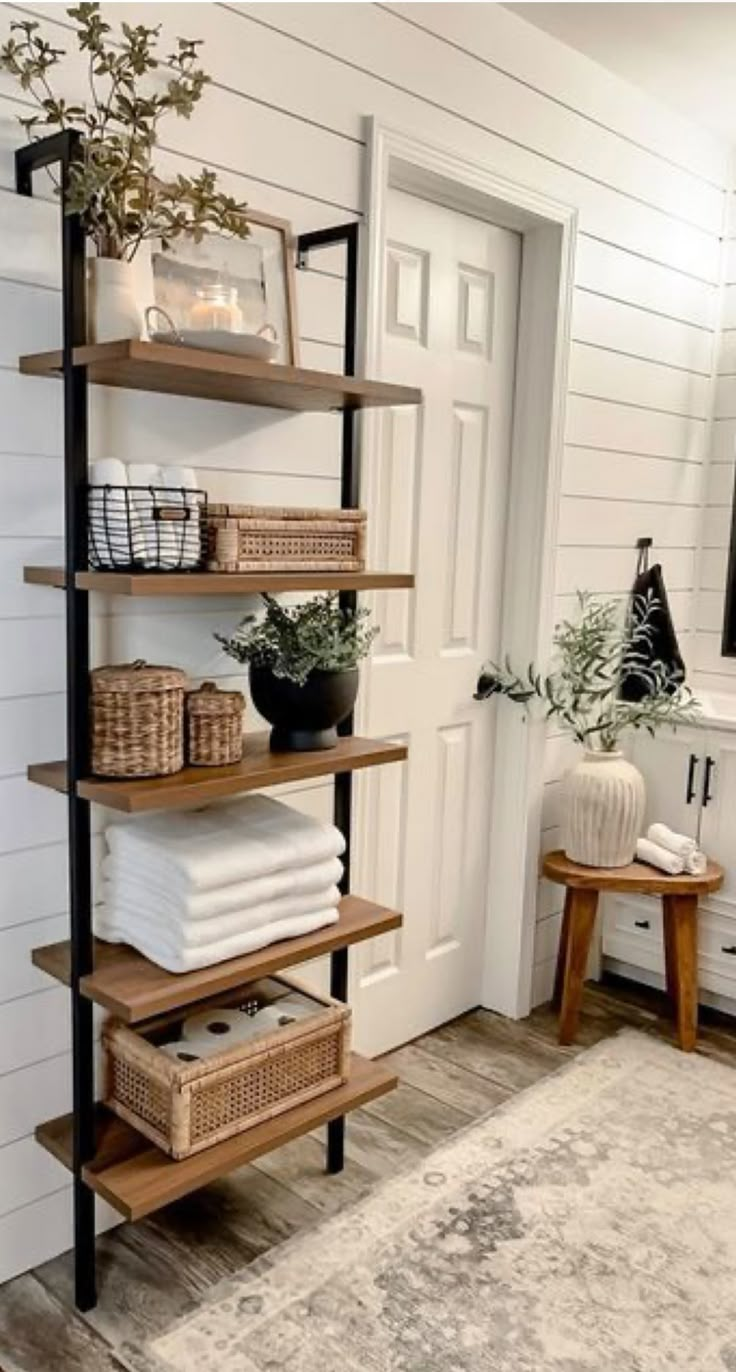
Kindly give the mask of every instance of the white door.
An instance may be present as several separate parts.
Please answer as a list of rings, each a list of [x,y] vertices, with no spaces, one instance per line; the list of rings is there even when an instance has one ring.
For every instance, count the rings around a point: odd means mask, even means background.
[[[471,699],[482,662],[498,653],[514,383],[521,240],[517,234],[398,191],[391,191],[387,210],[380,371],[384,378],[421,387],[426,397],[422,412],[399,409],[376,415],[365,462],[373,564],[416,571],[416,592],[381,592],[373,601],[380,632],[363,685],[359,722],[362,732],[407,740],[409,764],[376,769],[356,780],[358,842],[354,889],[404,911],[404,929],[358,949],[353,990],[358,1046],[375,1053],[405,1041],[479,1003],[489,876],[487,868],[495,706]]]

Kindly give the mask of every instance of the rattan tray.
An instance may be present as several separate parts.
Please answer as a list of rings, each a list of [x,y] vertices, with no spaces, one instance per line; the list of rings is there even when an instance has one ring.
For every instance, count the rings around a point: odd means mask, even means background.
[[[106,1072],[105,1104],[172,1157],[180,1160],[340,1086],[347,1080],[350,1040],[350,1009],[342,1003],[317,994],[291,979],[280,977],[246,986],[233,993],[204,1003],[207,1010],[242,1007],[255,996],[270,1000],[278,994],[273,988],[299,992],[314,1001],[315,1014],[265,1034],[248,1043],[235,1044],[208,1057],[185,1064],[167,1055],[158,1045],[174,1036],[183,1017],[181,1011],[153,1019],[135,1030],[112,1018],[103,1029]],[[204,1007],[189,1007],[187,1014]]]

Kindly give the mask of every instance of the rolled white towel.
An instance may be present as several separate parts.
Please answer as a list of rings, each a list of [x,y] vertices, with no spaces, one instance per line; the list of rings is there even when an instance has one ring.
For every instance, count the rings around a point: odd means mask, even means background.
[[[189,513],[189,518],[183,525],[175,522],[161,525],[167,560],[173,565],[182,568],[192,568],[200,561],[201,552],[200,508],[197,498],[186,493],[197,489],[197,475],[192,467],[174,465],[161,468],[161,485],[172,492],[172,505],[182,505]]]
[[[684,871],[692,875],[703,875],[707,869],[707,857],[699,848],[696,841],[688,836],[677,833],[661,823],[655,823],[649,827],[646,838],[658,846],[674,854],[682,860]]]
[[[93,498],[91,507],[92,513],[90,532],[90,557],[96,563],[111,568],[126,566],[135,560],[136,526],[136,516],[126,489],[129,483],[126,465],[117,458],[104,458],[91,463],[89,478],[91,486],[103,488],[112,487],[109,491],[104,489]]]
[[[691,855],[697,851],[697,842],[689,836],[677,833],[663,823],[653,823],[647,830],[646,838],[656,845],[673,853],[685,862]]]
[[[138,534],[137,560],[143,561],[146,566],[157,566],[159,561],[159,540],[158,525],[154,518],[155,495],[153,490],[160,485],[161,475],[159,465],[151,463],[130,463],[128,467],[128,483],[132,487],[131,498],[136,510]]]
[[[682,874],[685,869],[684,860],[669,850],[659,846],[648,838],[641,838],[637,841],[636,852],[637,859],[666,873],[674,876]]]
[[[688,874],[698,876],[705,875],[707,868],[707,857],[705,853],[696,848],[688,857],[685,862],[685,870]]]

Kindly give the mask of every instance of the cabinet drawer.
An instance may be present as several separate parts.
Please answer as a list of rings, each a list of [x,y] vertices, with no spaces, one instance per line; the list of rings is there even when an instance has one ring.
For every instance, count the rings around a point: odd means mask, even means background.
[[[603,925],[603,954],[630,965],[664,975],[664,955],[661,905],[658,901],[626,897],[608,896]],[[698,981],[701,988],[736,1000],[736,921],[701,907],[698,918]]]
[[[620,935],[642,943],[653,942],[661,946],[662,936],[662,914],[661,901],[646,897],[639,898],[628,896],[607,895],[605,899],[603,944],[605,953],[608,936]]]
[[[699,911],[698,944],[699,983],[705,988],[721,994],[736,997],[736,921],[714,913],[705,908]]]
[[[602,951],[604,955],[650,971],[664,973],[664,963],[661,902],[648,898],[636,898],[607,895],[604,909]]]

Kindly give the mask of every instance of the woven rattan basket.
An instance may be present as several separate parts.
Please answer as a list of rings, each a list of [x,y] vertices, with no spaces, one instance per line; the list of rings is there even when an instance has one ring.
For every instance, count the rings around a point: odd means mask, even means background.
[[[366,512],[355,509],[349,510],[297,509],[226,504],[207,506],[207,564],[209,570],[218,572],[281,571],[363,571],[365,566]]]
[[[187,759],[190,764],[201,766],[223,766],[241,761],[243,750],[243,717],[245,702],[241,692],[219,690],[214,682],[205,682],[199,690],[189,692],[186,698],[186,727]]]
[[[216,1054],[187,1063],[166,1054],[159,1045],[177,1038],[182,1020],[181,1012],[160,1017],[136,1031],[118,1021],[109,1020],[103,1030],[106,1070],[106,1105],[176,1160],[184,1158],[266,1121],[346,1082],[348,1071],[350,1026],[350,1007],[318,995],[285,978],[271,978],[207,1003],[208,1010],[243,1007],[250,1002],[275,1003],[288,992],[296,992],[314,1002],[314,1013],[244,1043],[237,1043]]]
[[[186,676],[181,670],[172,667],[149,665],[140,659],[134,663],[96,668],[91,674],[92,771],[95,775],[109,777],[150,777],[175,773],[183,767],[183,710]]]

